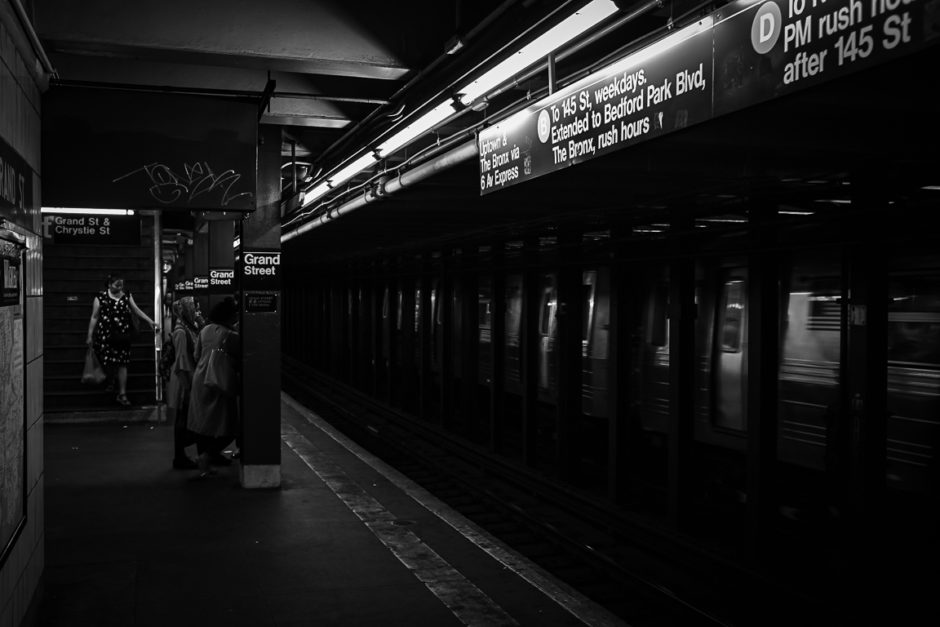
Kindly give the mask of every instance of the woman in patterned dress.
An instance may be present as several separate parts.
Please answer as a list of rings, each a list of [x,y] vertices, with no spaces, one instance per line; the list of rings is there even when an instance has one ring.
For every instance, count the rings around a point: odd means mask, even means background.
[[[145,314],[136,304],[131,294],[124,292],[124,279],[119,275],[110,275],[107,280],[108,289],[96,295],[87,334],[86,343],[93,347],[100,363],[112,380],[116,379],[118,393],[116,399],[119,404],[126,406],[131,405],[126,395],[127,369],[130,359],[132,315],[135,315],[147,322],[154,331],[158,331],[158,325]]]

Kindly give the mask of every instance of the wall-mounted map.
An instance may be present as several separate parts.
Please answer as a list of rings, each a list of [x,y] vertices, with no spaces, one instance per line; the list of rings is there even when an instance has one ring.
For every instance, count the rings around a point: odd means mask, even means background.
[[[25,454],[23,322],[20,305],[0,306],[0,563],[6,556],[6,551],[25,516],[25,497],[24,464]]]

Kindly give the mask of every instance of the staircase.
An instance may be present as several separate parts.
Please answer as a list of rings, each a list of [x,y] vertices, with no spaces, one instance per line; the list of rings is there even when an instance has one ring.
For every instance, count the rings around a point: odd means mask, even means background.
[[[139,246],[116,245],[108,246],[58,245],[49,239],[44,240],[43,284],[44,290],[44,410],[46,414],[107,411],[111,410],[127,412],[128,408],[118,405],[115,399],[116,392],[104,392],[105,384],[96,386],[80,383],[87,347],[85,342],[95,294],[105,289],[106,276],[117,272],[124,275],[125,290],[132,294],[138,307],[159,323],[160,316],[153,313],[154,271],[152,221],[145,218],[141,222],[141,237]],[[143,325],[132,344],[131,361],[128,367],[127,395],[134,407],[156,405],[155,336]]]

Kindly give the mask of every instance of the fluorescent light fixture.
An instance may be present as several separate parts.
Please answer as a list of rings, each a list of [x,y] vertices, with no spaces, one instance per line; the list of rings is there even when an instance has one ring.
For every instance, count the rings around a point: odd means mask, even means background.
[[[679,30],[662,39],[599,70],[566,87],[562,90],[544,98],[533,106],[540,107],[550,100],[559,100],[582,89],[597,80],[598,73],[615,74],[641,64],[660,54],[693,37],[712,28],[714,20],[710,15],[695,23]],[[493,128],[500,129],[506,134],[512,134],[517,126],[527,123],[530,111],[524,110],[516,113],[496,124]],[[650,207],[655,209],[660,207]]]
[[[849,199],[818,199],[814,202],[821,203],[844,204],[850,204],[853,202]]]
[[[363,155],[347,165],[337,172],[327,177],[330,187],[335,188],[354,176],[368,166],[371,166],[376,160],[375,156],[370,152]]]
[[[719,223],[746,223],[748,219],[729,216],[716,216],[712,217],[696,218],[696,222]]]
[[[600,70],[606,73],[615,73],[640,64],[660,55],[679,44],[699,34],[712,28],[715,19],[711,16],[707,16],[697,22],[681,29],[637,51]],[[571,86],[579,89],[592,80],[596,79],[596,75],[592,75]]]
[[[304,191],[303,194],[303,199],[301,202],[301,208],[308,206],[321,197],[331,189],[325,180],[310,190]]]
[[[367,167],[372,165],[376,160],[375,156],[371,153],[366,153],[344,167],[334,174],[328,176],[317,185],[311,189],[302,191],[301,209],[308,206],[324,195],[329,191],[345,182]]]
[[[459,97],[462,103],[467,105],[490,92],[536,62],[541,60],[557,49],[571,41],[618,11],[617,6],[610,0],[594,0],[584,7],[535,39],[482,75],[458,90]]]
[[[41,207],[41,213],[70,214],[95,215],[118,215],[123,216],[135,214],[135,210],[125,209],[108,209],[86,208],[47,207]]]
[[[940,185],[927,185],[922,187],[922,189],[930,191],[940,191]]]
[[[438,124],[452,115],[455,111],[450,101],[444,101],[399,131],[380,145],[376,150],[380,157],[388,156],[417,137],[432,129]]]

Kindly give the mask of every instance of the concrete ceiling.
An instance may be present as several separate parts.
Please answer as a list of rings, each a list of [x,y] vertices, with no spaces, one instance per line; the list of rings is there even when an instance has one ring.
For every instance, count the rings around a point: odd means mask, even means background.
[[[358,0],[165,0],[156,4],[123,0],[32,0],[33,23],[63,85],[88,85],[118,89],[145,88],[184,92],[246,94],[261,98],[270,79],[277,85],[259,121],[283,129],[282,156],[328,168],[394,122],[396,115],[425,102],[520,33],[559,8],[572,9],[580,0],[415,0],[377,4]],[[519,222],[551,216],[620,213],[666,202],[689,202],[709,192],[716,197],[744,197],[762,185],[776,195],[792,181],[824,176],[841,185],[848,169],[867,161],[908,173],[936,172],[937,133],[937,99],[929,95],[929,76],[940,48],[826,85],[635,148],[482,199],[475,193],[478,171],[470,161],[395,198],[371,205],[289,244],[312,258],[342,258],[362,252],[493,229],[511,230]],[[559,69],[559,76],[659,28],[699,3],[695,0],[676,0],[618,29]],[[545,84],[545,75],[517,85],[509,100]],[[449,42],[458,35],[467,43],[457,55],[444,55]],[[487,112],[468,112],[465,124],[481,122]]]
[[[259,122],[283,128],[283,156],[311,163],[364,120],[400,109],[401,103],[392,101],[405,85],[425,69],[440,62],[450,38],[467,33],[496,14],[511,16],[513,10],[536,17],[565,2],[546,0],[505,1],[415,0],[379,3],[360,0],[162,0],[158,2],[130,2],[126,0],[32,0],[33,25],[58,75],[53,84],[122,89],[155,89],[188,93],[248,94],[262,98],[270,79],[276,84]],[[510,19],[522,25],[518,15]]]

